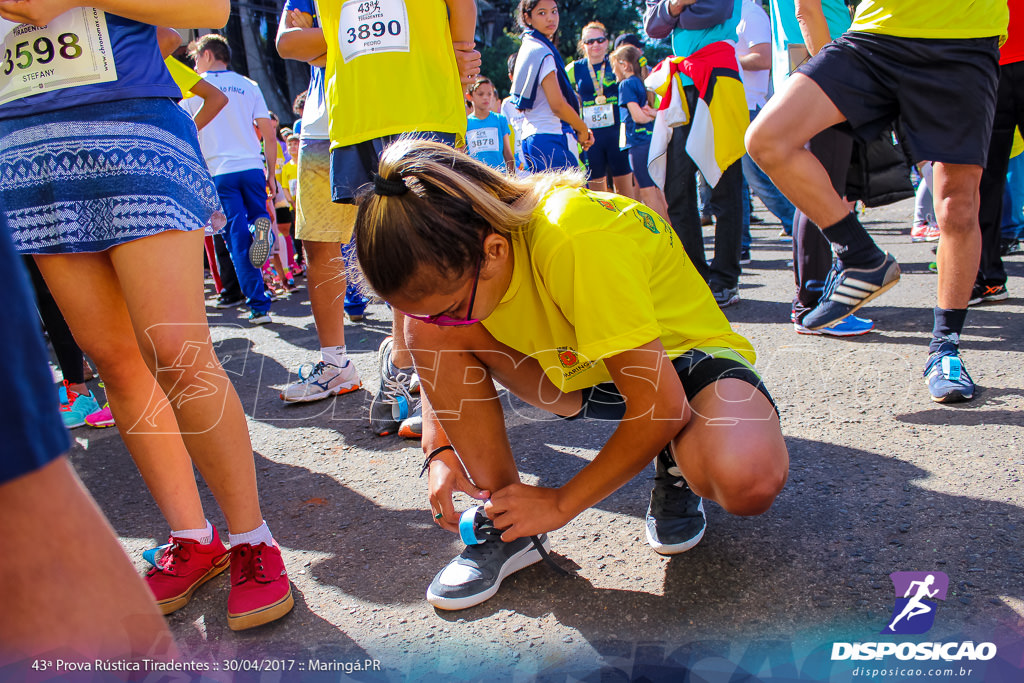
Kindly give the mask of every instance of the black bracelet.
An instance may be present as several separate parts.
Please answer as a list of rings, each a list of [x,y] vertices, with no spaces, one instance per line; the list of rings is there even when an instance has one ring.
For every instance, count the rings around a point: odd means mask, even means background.
[[[453,446],[449,445],[445,445],[435,449],[426,456],[420,472],[419,477],[422,477],[427,470],[433,458],[446,450],[452,450],[452,452],[456,452]]]

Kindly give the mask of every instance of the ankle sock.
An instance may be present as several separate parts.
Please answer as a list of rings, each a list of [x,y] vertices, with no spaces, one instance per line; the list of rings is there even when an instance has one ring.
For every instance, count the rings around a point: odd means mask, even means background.
[[[213,538],[213,528],[208,519],[204,528],[177,531],[171,530],[171,537],[194,540],[203,545],[211,543]]]
[[[264,520],[261,525],[254,530],[240,534],[233,534],[229,533],[229,544],[233,547],[239,544],[246,544],[257,545],[263,543],[269,546],[274,545],[274,540],[272,535],[269,530],[267,523]]]
[[[338,367],[343,367],[347,361],[347,348],[344,344],[340,346],[333,346],[321,347],[320,351],[322,360]]]
[[[929,346],[929,352],[933,353],[939,350],[940,346],[945,343],[952,343],[959,347],[960,338],[968,309],[943,309],[936,306],[933,310],[934,317],[933,336]]]
[[[822,229],[823,235],[829,240],[842,267],[872,268],[878,266],[884,261],[885,255],[878,247],[870,236],[860,223],[855,213],[851,212],[843,219],[831,226]]]

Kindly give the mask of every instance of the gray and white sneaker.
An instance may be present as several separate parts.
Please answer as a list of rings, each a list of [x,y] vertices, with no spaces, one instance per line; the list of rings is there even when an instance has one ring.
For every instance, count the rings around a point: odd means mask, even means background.
[[[397,368],[391,362],[393,339],[389,336],[384,339],[379,347],[377,359],[380,376],[380,385],[370,405],[370,426],[372,431],[379,436],[383,436],[399,432],[403,422],[414,415],[419,408],[419,400],[413,398],[410,392],[410,385],[414,372],[410,369]]]
[[[508,543],[500,540],[500,532],[491,525],[489,529],[482,526],[477,529],[478,535],[487,535],[489,539],[478,545],[469,545],[436,576],[428,588],[426,595],[428,603],[441,610],[461,610],[480,604],[494,595],[498,590],[504,578],[543,559],[542,555],[532,538],[520,538]],[[546,534],[537,537],[547,553],[550,547]]]
[[[647,541],[659,554],[670,555],[682,553],[696,546],[702,539],[706,529],[706,518],[702,499],[690,489],[673,459],[667,446],[657,455],[655,484],[646,518],[646,529]]]
[[[250,263],[254,268],[261,269],[268,259],[269,259],[274,240],[273,236],[272,225],[269,219],[265,217],[259,217],[254,222],[251,229],[253,240],[249,248],[248,255]]]
[[[347,393],[358,390],[361,386],[361,381],[353,362],[349,359],[340,367],[322,360],[314,365],[305,365],[299,368],[299,381],[288,386],[279,394],[282,401],[289,402],[312,402],[334,395]]]

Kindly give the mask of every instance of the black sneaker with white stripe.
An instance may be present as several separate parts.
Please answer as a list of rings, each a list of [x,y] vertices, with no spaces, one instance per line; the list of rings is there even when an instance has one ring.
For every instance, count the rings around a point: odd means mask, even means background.
[[[900,280],[900,268],[894,257],[886,252],[884,261],[877,267],[869,269],[848,267],[842,268],[836,261],[826,281],[822,297],[818,305],[803,318],[802,324],[813,331],[832,325],[853,313],[866,303],[877,297],[895,285]]]
[[[670,555],[682,553],[696,546],[702,539],[706,529],[706,518],[702,499],[691,490],[675,463],[670,451],[666,446],[655,459],[656,467],[655,484],[646,518],[646,529],[647,541],[659,554]]]

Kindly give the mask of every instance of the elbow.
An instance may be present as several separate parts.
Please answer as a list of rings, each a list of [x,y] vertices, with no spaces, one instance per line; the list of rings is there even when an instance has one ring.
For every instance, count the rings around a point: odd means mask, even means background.
[[[213,0],[204,4],[206,11],[206,22],[194,22],[197,23],[202,23],[204,28],[221,29],[226,25],[229,19],[231,9],[229,0]]]

